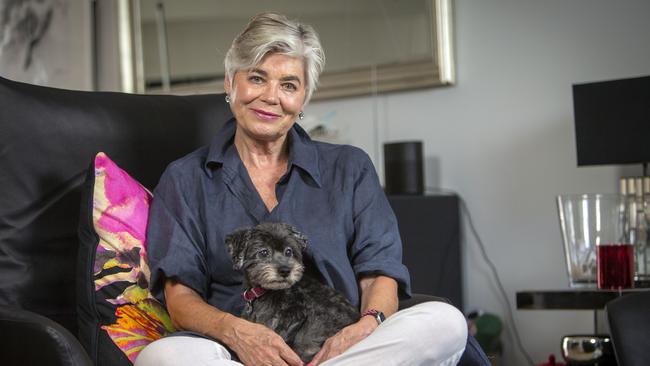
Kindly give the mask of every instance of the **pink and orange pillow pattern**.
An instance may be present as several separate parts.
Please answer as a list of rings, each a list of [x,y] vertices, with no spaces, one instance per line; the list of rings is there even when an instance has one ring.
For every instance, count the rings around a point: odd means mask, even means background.
[[[175,331],[169,316],[163,305],[153,298],[148,289],[150,273],[146,258],[146,232],[149,208],[152,197],[151,193],[121,169],[103,152],[96,155],[94,163],[95,181],[93,192],[93,226],[100,240],[96,248],[93,272],[95,277],[94,283],[96,293],[105,287],[117,283],[125,283],[129,284],[119,296],[105,300],[117,307],[114,314],[117,318],[114,324],[101,326],[132,363],[140,352],[149,343],[165,335]]]

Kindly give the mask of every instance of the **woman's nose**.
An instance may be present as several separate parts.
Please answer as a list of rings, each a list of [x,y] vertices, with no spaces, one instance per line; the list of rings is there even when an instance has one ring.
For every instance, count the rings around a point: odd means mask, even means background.
[[[262,100],[270,104],[277,104],[278,102],[278,93],[277,86],[274,85],[274,83],[269,83],[265,88],[264,92],[263,90]]]

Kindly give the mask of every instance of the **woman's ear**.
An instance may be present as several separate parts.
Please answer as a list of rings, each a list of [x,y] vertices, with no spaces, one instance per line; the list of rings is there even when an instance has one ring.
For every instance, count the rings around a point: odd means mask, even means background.
[[[224,90],[226,94],[230,95],[232,90],[231,79],[231,78],[227,73],[224,78]]]

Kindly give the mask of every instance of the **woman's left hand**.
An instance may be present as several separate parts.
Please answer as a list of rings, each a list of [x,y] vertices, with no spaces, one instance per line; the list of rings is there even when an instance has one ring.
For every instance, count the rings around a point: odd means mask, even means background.
[[[323,346],[307,366],[318,365],[334,357],[339,355],[357,343],[364,339],[377,328],[378,324],[374,318],[370,316],[364,316],[359,321],[344,328],[324,342]]]

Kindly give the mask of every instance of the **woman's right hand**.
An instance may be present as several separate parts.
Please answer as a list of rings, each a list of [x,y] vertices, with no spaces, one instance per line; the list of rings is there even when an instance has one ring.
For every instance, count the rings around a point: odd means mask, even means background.
[[[165,294],[168,310],[175,327],[182,330],[192,330],[218,340],[236,352],[243,364],[247,366],[302,366],[303,364],[299,357],[284,341],[276,332],[260,324],[253,323],[218,309],[208,304],[192,289],[172,279],[166,279]]]
[[[250,322],[240,318],[233,317],[233,321],[231,330],[227,336],[227,344],[232,350],[236,352],[241,362],[247,366],[302,366],[303,363],[300,358],[284,341],[277,333],[265,326],[260,324]]]

